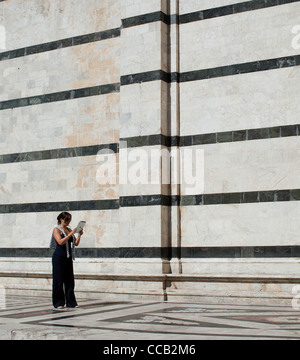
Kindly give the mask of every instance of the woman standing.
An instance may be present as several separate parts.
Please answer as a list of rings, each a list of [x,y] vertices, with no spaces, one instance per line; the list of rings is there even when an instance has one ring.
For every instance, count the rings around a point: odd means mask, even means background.
[[[69,227],[72,217],[70,213],[66,212],[62,212],[57,218],[59,225],[54,228],[50,246],[55,248],[52,259],[53,278],[52,297],[54,309],[64,309],[65,303],[68,308],[78,307],[74,292],[74,286],[75,286],[73,269],[74,249],[74,244],[76,247],[79,245],[81,236],[83,231],[79,233],[77,238],[75,237],[76,229],[72,230]]]

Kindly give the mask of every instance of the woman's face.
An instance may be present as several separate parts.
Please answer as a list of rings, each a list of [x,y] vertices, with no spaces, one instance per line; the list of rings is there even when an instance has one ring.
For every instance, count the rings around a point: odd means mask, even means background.
[[[69,217],[66,218],[61,220],[61,224],[64,226],[68,226],[70,224],[71,220],[71,218],[67,218]]]

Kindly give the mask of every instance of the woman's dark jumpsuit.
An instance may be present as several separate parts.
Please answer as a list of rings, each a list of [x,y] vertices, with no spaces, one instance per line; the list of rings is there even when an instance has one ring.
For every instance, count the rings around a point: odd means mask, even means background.
[[[52,293],[53,305],[55,308],[66,305],[67,307],[74,308],[77,304],[75,297],[74,291],[75,281],[74,282],[73,263],[72,256],[67,257],[67,253],[66,246],[70,247],[69,248],[69,254],[71,254],[71,243],[74,241],[72,236],[65,245],[60,246],[56,241],[56,247],[52,257],[53,281]],[[65,236],[61,234],[62,240]]]

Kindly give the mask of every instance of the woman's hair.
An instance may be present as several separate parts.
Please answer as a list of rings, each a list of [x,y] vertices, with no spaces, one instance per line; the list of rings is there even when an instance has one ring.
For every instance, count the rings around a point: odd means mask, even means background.
[[[58,222],[59,225],[61,222],[61,220],[68,220],[70,219],[71,221],[72,215],[70,213],[66,212],[62,212],[62,214],[61,212],[57,218]]]

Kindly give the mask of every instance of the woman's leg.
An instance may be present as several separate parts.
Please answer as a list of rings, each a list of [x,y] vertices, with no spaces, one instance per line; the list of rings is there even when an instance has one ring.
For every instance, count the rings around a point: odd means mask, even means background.
[[[77,304],[74,292],[75,285],[73,269],[73,262],[71,258],[67,259],[67,263],[65,275],[65,282],[66,302],[66,306],[72,308],[76,306],[77,306]]]
[[[60,306],[64,306],[65,304],[65,297],[63,285],[64,283],[65,262],[63,258],[55,255],[53,255],[52,260],[53,279],[52,286],[52,297],[53,305],[56,309]]]

